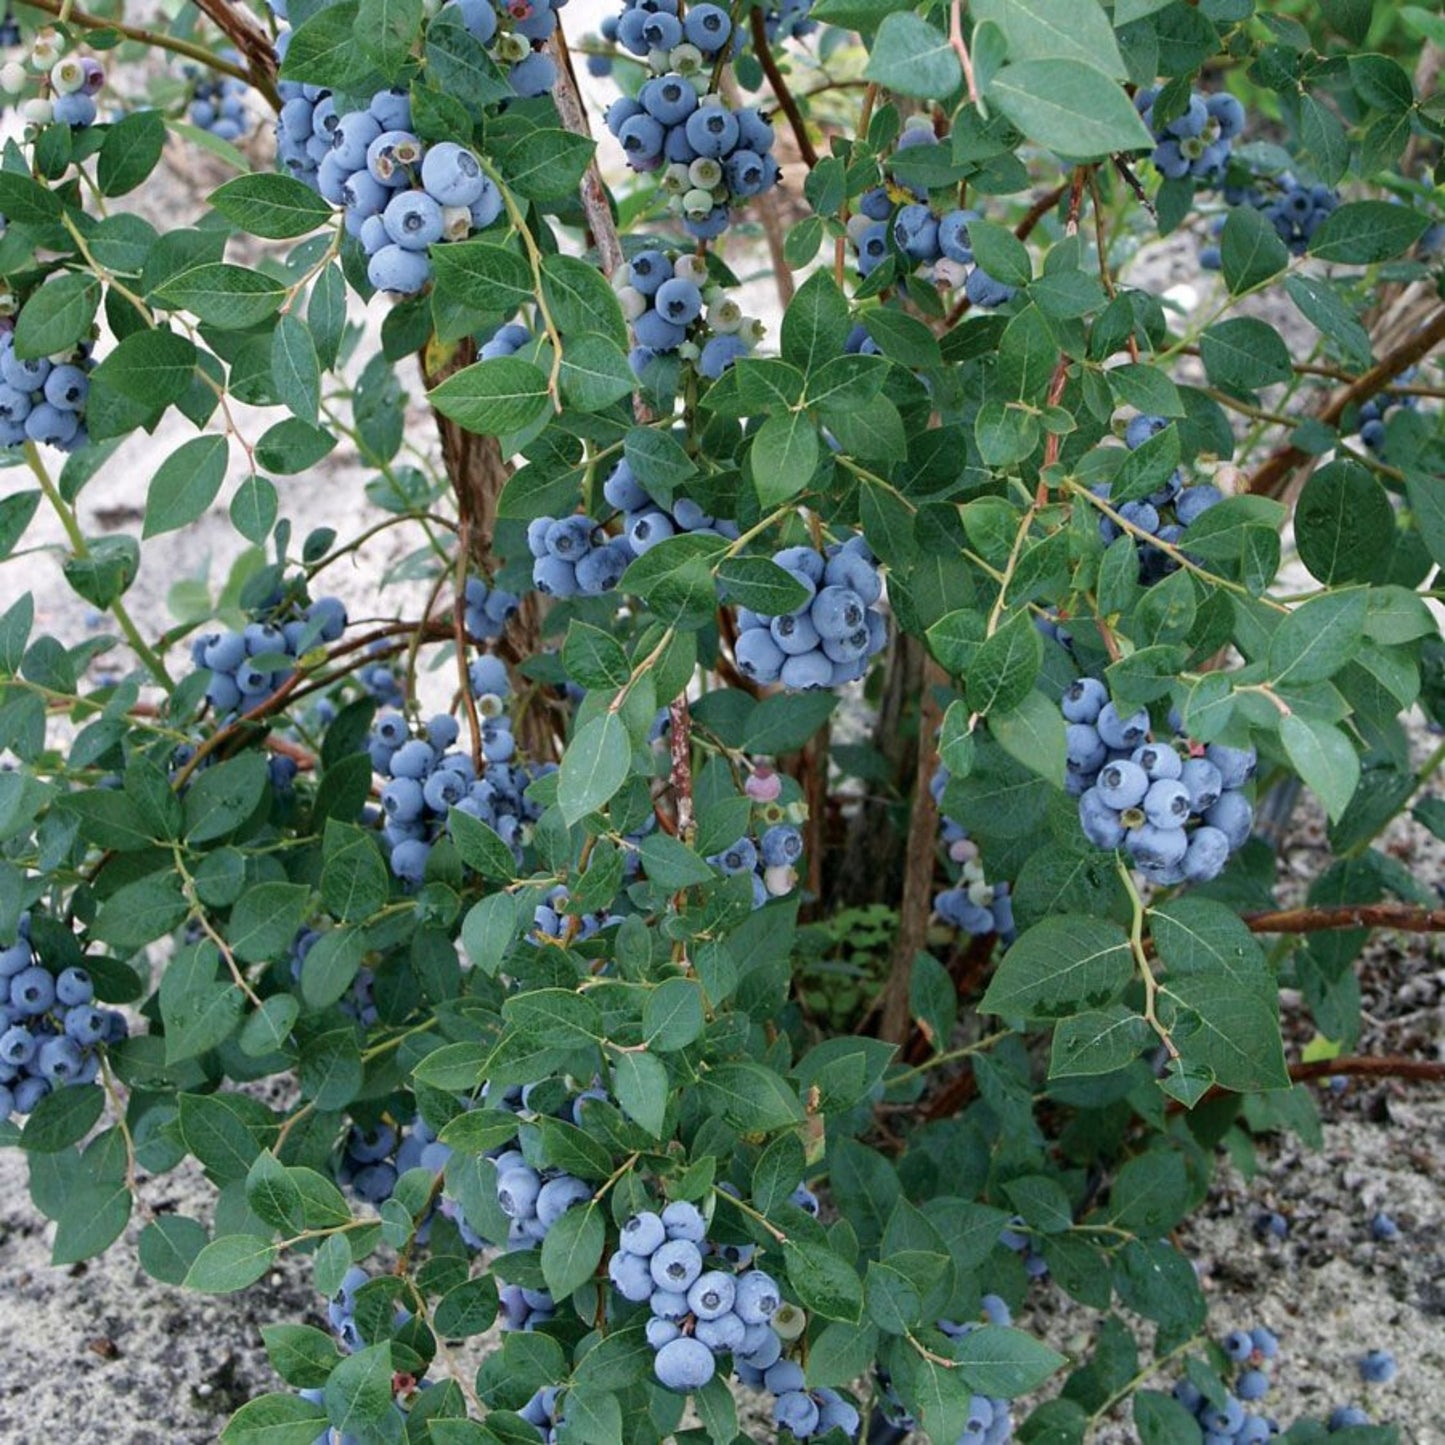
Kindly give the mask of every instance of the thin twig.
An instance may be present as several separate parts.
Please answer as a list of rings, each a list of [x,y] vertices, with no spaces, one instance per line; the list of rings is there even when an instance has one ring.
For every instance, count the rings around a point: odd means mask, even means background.
[[[1243,920],[1252,932],[1275,934],[1307,933],[1341,929],[1370,929],[1377,928],[1416,933],[1445,932],[1445,909],[1432,909],[1406,904],[1378,903],[1374,904],[1352,904],[1254,912],[1243,914]]]
[[[963,36],[962,25],[963,0],[952,0],[950,19],[950,44],[959,58],[970,102],[977,106],[980,98],[970,53]]]
[[[751,12],[750,21],[754,43],[754,49],[774,94],[788,120],[803,160],[810,170],[818,164],[819,156],[807,131],[806,123],[796,101],[778,67],[767,36],[763,8],[754,8]]]

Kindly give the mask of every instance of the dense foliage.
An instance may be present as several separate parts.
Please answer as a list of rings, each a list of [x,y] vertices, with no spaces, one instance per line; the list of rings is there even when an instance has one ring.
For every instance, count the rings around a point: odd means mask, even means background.
[[[1214,1320],[1173,1230],[1206,1197],[1219,1148],[1247,1162],[1252,1134],[1314,1128],[1306,1075],[1359,1063],[1358,955],[1373,927],[1432,928],[1435,895],[1375,841],[1404,810],[1445,837],[1434,754],[1414,756],[1406,717],[1445,720],[1445,657],[1431,605],[1445,550],[1439,99],[1406,67],[1445,25],[1422,7],[1206,0],[829,0],[776,7],[634,0],[577,45],[615,94],[594,139],[551,0],[296,0],[267,12],[209,0],[170,19],[49,0],[6,21],[0,84],[16,116],[1,158],[0,545],[14,575],[0,626],[0,1142],[22,1148],[61,1265],[101,1252],[136,1218],[140,1264],[157,1280],[218,1293],[254,1285],[283,1253],[307,1258],[330,1329],[289,1321],[265,1332],[280,1387],[235,1414],[227,1443],[817,1440],[1080,1441],[1117,1415],[1145,1442],[1263,1441],[1275,1336]],[[1300,909],[1276,907],[1276,847],[1301,782],[1326,810],[1334,859]],[[150,1180],[194,1160],[215,1190],[207,1218],[155,1211]],[[217,582],[178,550],[223,501],[236,543]],[[138,535],[100,517],[163,426]],[[1285,1422],[1287,1440],[1395,1438],[1346,1399],[1330,1420]],[[160,188],[165,163],[234,170],[189,217]],[[1039,1338],[1045,1297],[1092,1323],[1070,1359]],[[1204,269],[1185,291],[1148,289],[1159,235]],[[335,523],[297,536],[287,512],[319,485]],[[131,608],[165,591],[171,624]],[[1282,1033],[1280,987],[1304,1000]]]

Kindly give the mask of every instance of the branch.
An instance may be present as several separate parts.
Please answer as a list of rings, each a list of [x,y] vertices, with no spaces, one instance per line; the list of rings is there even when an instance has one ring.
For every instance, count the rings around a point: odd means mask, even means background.
[[[250,13],[232,4],[230,0],[196,0],[196,4],[231,41],[246,60],[251,81],[265,96],[269,103],[278,109],[280,104],[275,84],[278,64],[271,36]]]
[[[1316,418],[1325,425],[1333,426],[1351,405],[1364,402],[1385,389],[1391,381],[1432,352],[1445,338],[1445,307],[1441,307],[1415,332],[1368,371],[1337,393]],[[1316,459],[1293,445],[1286,445],[1269,457],[1250,479],[1248,491],[1256,494],[1275,495],[1282,491],[1296,469]]]
[[[977,106],[980,98],[970,53],[964,39],[962,31],[962,0],[952,0],[950,20],[950,43],[958,57],[965,81],[970,102]]]
[[[1342,1075],[1402,1078],[1428,1082],[1445,1080],[1445,1062],[1420,1060],[1397,1056],[1372,1057],[1366,1056],[1348,1056],[1327,1060],[1317,1060],[1289,1065],[1289,1073],[1292,1081],[1299,1082],[1322,1076]]]
[[[248,82],[254,78],[247,69],[219,57],[201,44],[173,37],[152,29],[130,25],[118,20],[96,15],[74,7],[66,11],[64,0],[24,0],[25,7],[36,9],[59,18],[63,12],[67,22],[85,29],[112,31],[150,47],[157,48],[195,60],[218,72]]]
[[[897,935],[883,998],[880,1038],[901,1046],[906,1044],[910,1023],[910,986],[913,957],[924,948],[932,906],[932,889],[940,811],[929,783],[937,760],[936,735],[942,721],[942,710],[935,691],[945,681],[940,666],[930,656],[925,658],[921,686],[918,751],[912,809],[906,845],[904,881]]]
[[[602,271],[609,279],[625,260],[606,188],[601,176],[594,152],[579,184],[579,193],[588,228],[597,251]],[[560,24],[546,43],[557,65],[557,79],[551,92],[565,130],[590,139],[592,132],[562,29]]]
[[[1243,915],[1243,920],[1252,932],[1276,934],[1306,933],[1340,929],[1381,928],[1414,933],[1445,932],[1445,909],[1430,909],[1412,905],[1381,903],[1377,904],[1341,905],[1258,912]]]
[[[686,694],[682,693],[670,705],[670,735],[671,777],[677,826],[677,836],[685,842],[691,842],[694,828],[691,755],[691,721]]]
[[[767,36],[763,10],[755,7],[751,13],[750,21],[755,51],[773,92],[788,120],[803,160],[810,170],[818,163],[819,156],[807,132],[806,123],[796,101],[778,67]]]

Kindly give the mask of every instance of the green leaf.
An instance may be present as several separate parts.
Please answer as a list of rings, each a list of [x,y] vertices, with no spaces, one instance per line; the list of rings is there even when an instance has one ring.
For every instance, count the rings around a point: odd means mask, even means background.
[[[478,239],[437,247],[433,261],[438,292],[481,312],[510,314],[533,297],[533,284],[530,270],[523,258],[514,251],[493,241]]]
[[[14,352],[20,358],[34,359],[68,352],[79,342],[88,337],[101,297],[100,283],[87,272],[64,272],[54,277],[32,293],[20,311],[13,335]]]
[[[1300,559],[1313,576],[1328,585],[1367,581],[1379,570],[1381,559],[1389,553],[1395,537],[1395,512],[1383,487],[1367,468],[1342,458],[1312,472],[1299,495],[1294,521]]]
[[[100,1254],[121,1234],[130,1217],[133,1196],[122,1178],[81,1185],[67,1195],[57,1219],[57,1227],[51,1253],[51,1264],[58,1266],[74,1264]]]
[[[1111,1004],[1134,975],[1134,960],[1127,933],[1118,926],[1099,919],[1062,915],[1045,918],[1024,933],[1007,951],[981,1003],[982,1011],[1009,1017],[1047,1020]]]
[[[39,490],[27,490],[12,493],[0,499],[0,557],[8,557],[29,527],[43,495]]]
[[[199,519],[215,500],[226,472],[229,449],[225,435],[211,434],[194,438],[182,444],[163,461],[151,481],[147,495],[143,536],[147,538],[184,527]]]
[[[336,1344],[331,1336],[314,1327],[298,1324],[277,1323],[262,1326],[261,1333],[270,1360],[279,1375],[289,1384],[298,1389],[315,1389],[323,1386],[331,1371],[341,1358]]]
[[[452,809],[448,815],[448,826],[451,837],[463,862],[491,881],[509,882],[517,875],[517,864],[510,848],[487,823],[458,809]]]
[[[96,173],[97,183],[103,195],[113,197],[128,193],[149,177],[160,158],[166,138],[165,119],[159,110],[144,109],[131,112],[108,127],[100,148]]]
[[[423,0],[359,0],[355,37],[358,48],[373,62],[387,80],[396,80],[407,61],[412,44],[419,34],[423,17]]]
[[[1353,588],[1313,598],[1293,610],[1278,626],[1270,641],[1267,666],[1275,686],[1292,686],[1329,679],[1356,655],[1362,643],[1368,603],[1368,589]]]
[[[969,242],[977,262],[989,276],[1000,282],[1013,286],[1026,286],[1032,279],[1032,264],[1027,248],[1008,228],[992,222],[979,220],[971,222],[968,227]]]
[[[803,491],[811,481],[819,460],[819,441],[815,426],[807,412],[782,412],[769,417],[754,437],[749,454],[749,463],[759,501],[765,509],[774,507]]]
[[[960,1374],[974,1392],[992,1396],[1014,1397],[1035,1390],[1067,1362],[1065,1357],[1024,1331],[993,1325],[984,1325],[963,1336],[955,1343],[951,1354],[958,1363]]]
[[[249,1206],[263,1220],[273,1228],[292,1233],[304,1227],[304,1211],[300,1187],[270,1151],[262,1151],[254,1160],[246,1178],[246,1195]]]
[[[236,955],[247,962],[268,961],[283,956],[311,905],[311,890],[304,884],[268,882],[249,889],[233,909],[227,929],[228,940]]]
[[[1151,149],[1155,141],[1120,85],[1099,70],[1075,60],[1025,60],[1004,66],[987,86],[986,95],[1023,134],[1066,159],[1078,161],[1103,159],[1112,153]]]
[[[92,384],[107,386],[131,400],[159,410],[177,400],[190,384],[197,360],[196,346],[186,338],[164,330],[152,329],[127,335],[92,372]]]
[[[30,1153],[57,1153],[84,1139],[99,1118],[105,1107],[105,1093],[99,1086],[81,1087],[73,1086],[55,1090],[45,1096],[28,1116],[20,1140],[20,1147]]]
[[[1033,687],[1042,666],[1042,641],[1029,613],[1021,610],[994,633],[982,641],[974,655],[965,679],[968,701],[972,710],[984,716],[997,711],[1007,712],[1019,706]]]
[[[1290,255],[1273,224],[1259,211],[1246,205],[1230,209],[1221,238],[1221,266],[1230,293],[1237,295],[1267,281],[1287,267]]]
[[[322,869],[320,887],[323,903],[336,918],[345,923],[357,922],[377,912],[386,902],[390,887],[390,873],[378,847],[374,831],[328,817],[325,824]]]
[[[277,1247],[270,1241],[252,1233],[222,1235],[205,1246],[197,1256],[187,1273],[184,1282],[185,1287],[207,1293],[230,1293],[254,1283],[270,1268],[277,1254]]]
[[[262,1058],[283,1048],[300,1013],[300,1004],[291,993],[275,994],[266,999],[260,1008],[252,1012],[244,1024],[239,1037],[239,1042],[242,1052],[253,1058]]]
[[[789,613],[809,601],[809,593],[794,577],[768,558],[738,556],[725,558],[718,569],[717,580],[728,599],[765,616],[771,617]]]
[[[664,981],[648,993],[643,1011],[643,1034],[648,1048],[657,1052],[669,1052],[682,1049],[702,1035],[705,1025],[704,1001],[701,987],[691,979],[675,978]]]
[[[181,1285],[193,1261],[207,1242],[206,1230],[199,1221],[182,1215],[159,1215],[142,1230],[137,1247],[139,1261],[147,1274],[163,1283]]]
[[[513,897],[505,893],[496,893],[480,900],[470,909],[463,921],[461,939],[464,948],[471,961],[488,976],[496,976],[507,950],[518,933],[518,907]]]
[[[809,375],[842,353],[851,322],[847,300],[827,270],[823,269],[814,272],[799,288],[784,315],[780,336],[780,347],[782,359]]]
[[[234,982],[222,981],[217,974],[219,955],[213,944],[206,943],[181,951],[170,963],[162,978],[159,993],[161,1016],[165,1024],[166,1062],[168,1066],[194,1057],[218,1045],[235,1031],[245,1010],[245,996]]]
[[[1334,284],[1322,279],[1295,274],[1287,277],[1284,284],[1287,294],[1305,317],[1352,363],[1363,368],[1369,367],[1373,360],[1371,338],[1353,310]]]
[[[495,150],[497,163],[511,191],[527,199],[540,202],[557,201],[573,196],[595,150],[595,143],[588,138],[560,129],[534,129],[519,134],[514,141],[497,144]]]
[[[564,753],[559,773],[557,800],[564,819],[569,826],[605,805],[617,792],[628,777],[631,761],[631,745],[625,724],[619,714],[609,711],[592,718],[573,739]]]
[[[200,321],[221,329],[245,330],[266,320],[276,312],[287,292],[283,284],[273,278],[252,270],[223,262],[200,264],[168,277],[151,295],[167,308],[191,311]]]
[[[995,710],[989,714],[989,732],[1007,752],[1042,777],[1062,788],[1065,780],[1066,726],[1057,706],[1036,689],[1031,688],[1016,707],[1003,712]]]
[[[782,1247],[789,1280],[805,1308],[826,1319],[858,1324],[862,1318],[864,1298],[863,1284],[855,1269],[827,1245],[804,1240],[791,1240]]]
[[[957,91],[963,80],[958,58],[945,34],[909,10],[885,16],[874,39],[864,73],[864,77],[898,94],[925,99],[945,99]]]
[[[661,1138],[667,1109],[669,1084],[666,1068],[658,1058],[647,1052],[627,1052],[615,1056],[612,1061],[613,1084],[619,1106],[626,1115],[655,1138]]]
[[[277,394],[298,419],[314,426],[319,416],[321,385],[321,366],[310,330],[292,311],[278,318],[271,340],[271,373]]]
[[[581,412],[599,411],[632,392],[636,382],[625,351],[614,339],[595,334],[566,337],[563,348],[560,385],[564,398],[569,405]]]
[[[1144,1018],[1120,1003],[1101,1010],[1090,1010],[1062,1020],[1056,1026],[1052,1040],[1049,1078],[1107,1074],[1126,1067],[1157,1039],[1154,1031]]]
[[[544,415],[549,406],[547,377],[533,364],[511,357],[500,357],[476,363],[452,375],[429,393],[428,400],[441,414],[480,435],[505,436],[528,429]]]
[[[1227,390],[1246,392],[1290,380],[1292,373],[1288,349],[1277,329],[1256,318],[1236,317],[1212,325],[1203,333],[1200,344],[1202,361],[1212,384]]]
[[[592,1277],[601,1258],[606,1241],[606,1229],[602,1209],[597,1200],[588,1200],[567,1210],[548,1230],[541,1249],[541,1269],[549,1291],[558,1302],[564,1300]]]
[[[1359,757],[1349,739],[1341,729],[1320,721],[1305,718],[1296,713],[1280,719],[1280,738],[1291,763],[1307,786],[1319,797],[1332,821],[1338,822],[1359,784],[1361,773]]]
[[[1429,217],[1411,207],[1382,201],[1358,201],[1344,204],[1328,216],[1309,241],[1309,254],[1320,260],[1339,264],[1366,265],[1391,259],[1402,254],[1414,245],[1429,225]]]
[[[704,1102],[737,1128],[760,1132],[767,1132],[801,1122],[804,1116],[802,1106],[796,1094],[774,1070],[753,1062],[739,1061],[717,1065],[702,1077],[700,1089]]]
[[[362,1349],[345,1359],[332,1373],[325,1387],[325,1409],[332,1426],[341,1434],[353,1433],[365,1437],[392,1412],[392,1385],[393,1367],[391,1341]]]
[[[263,173],[239,176],[223,184],[208,197],[209,204],[247,234],[270,239],[289,239],[305,235],[334,218],[333,207],[306,184],[288,175]]]
[[[1127,74],[1109,18],[1096,0],[975,0],[971,10],[976,21],[991,21],[1000,26],[1007,40],[1009,60],[1075,60],[1117,79],[1125,79]],[[990,275],[996,274],[984,263]]]
[[[192,846],[217,840],[234,831],[252,816],[262,800],[269,778],[269,766],[264,753],[254,752],[226,760],[197,774],[186,792],[183,805],[184,835]]]

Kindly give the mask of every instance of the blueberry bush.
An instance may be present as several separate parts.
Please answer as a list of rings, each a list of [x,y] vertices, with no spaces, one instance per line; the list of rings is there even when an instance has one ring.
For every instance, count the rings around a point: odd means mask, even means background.
[[[571,45],[551,0],[201,0],[192,8],[34,0],[5,19],[0,87],[13,110],[0,162],[0,550],[13,574],[0,626],[0,1142],[22,1150],[61,1265],[96,1255],[134,1224],[141,1267],[157,1281],[220,1294],[256,1285],[284,1254],[307,1262],[319,1307],[264,1334],[278,1382],[225,1425],[226,1445],[839,1441],[1082,1442],[1114,1420],[1143,1442],[1390,1441],[1388,1394],[1316,1421],[1269,1418],[1275,1336],[1209,1314],[1175,1227],[1205,1200],[1220,1144],[1310,1123],[1310,1078],[1364,1072],[1355,961],[1373,929],[1439,930],[1435,892],[1377,843],[1402,813],[1445,837],[1429,726],[1445,720],[1436,568],[1445,564],[1441,98],[1431,90],[1445,24],[1427,7],[1219,0],[631,1]],[[1326,812],[1332,860],[1297,907],[1275,897],[1281,829],[1302,786]],[[230,527],[235,560],[219,583],[179,557],[202,517]],[[164,1209],[154,1181],[187,1165],[215,1186],[205,1218]],[[1192,301],[1148,281],[1163,236],[1201,267]],[[139,465],[148,470],[136,525],[92,505]],[[187,214],[161,185],[164,166],[223,176]],[[288,514],[318,486],[334,523],[298,535]],[[1048,1342],[1046,1300],[1091,1324]],[[1358,1383],[1386,1387],[1396,1361],[1371,1352]],[[84,636],[46,631],[84,605]]]

